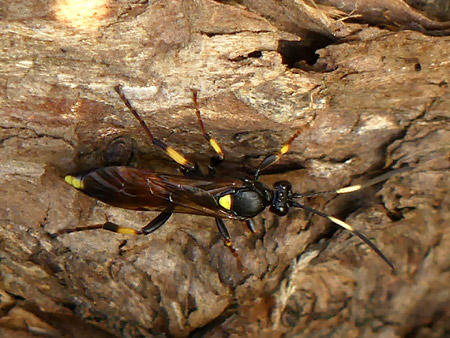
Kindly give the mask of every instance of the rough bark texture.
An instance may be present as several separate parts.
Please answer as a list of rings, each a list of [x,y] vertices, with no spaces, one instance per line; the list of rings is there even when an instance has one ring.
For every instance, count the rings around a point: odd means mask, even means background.
[[[333,2],[320,1],[319,7],[308,1],[122,1],[108,2],[74,18],[77,8],[65,9],[71,1],[0,2],[2,20],[0,24],[0,222],[0,335],[20,337],[35,335],[78,337],[197,336],[303,337],[440,337],[450,333],[450,229],[450,131],[449,116],[450,42],[447,23],[433,21],[398,1],[385,2],[359,1],[361,12]],[[105,216],[119,224],[140,228],[156,214],[112,208],[83,195],[64,183],[64,175],[116,162],[163,171],[176,171],[176,166],[158,149],[151,147],[142,129],[112,89],[122,83],[125,93],[147,122],[154,134],[199,163],[207,164],[212,151],[199,133],[189,89],[197,88],[205,126],[225,149],[227,160],[222,169],[230,171],[244,165],[250,174],[267,154],[276,152],[297,129],[308,126],[293,144],[290,152],[260,180],[270,184],[281,179],[290,180],[298,192],[326,190],[365,180],[382,171],[407,165],[414,168],[366,191],[348,196],[311,198],[304,203],[344,219],[372,239],[397,267],[394,273],[361,241],[316,216],[293,210],[283,219],[266,212],[255,219],[257,234],[252,234],[238,222],[226,222],[243,266],[225,246],[211,218],[175,214],[164,227],[147,237],[134,237],[102,231],[81,232],[53,238],[48,235],[61,229],[104,222]],[[397,32],[366,26],[364,22],[394,28]],[[408,26],[422,32],[397,30]]]

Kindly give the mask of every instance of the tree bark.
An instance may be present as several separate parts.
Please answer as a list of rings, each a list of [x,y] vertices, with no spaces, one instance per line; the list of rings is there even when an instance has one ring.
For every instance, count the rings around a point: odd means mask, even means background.
[[[351,15],[326,3],[316,7],[307,1],[115,1],[79,13],[73,1],[2,3],[0,83],[0,290],[0,337],[14,334],[78,337],[186,336],[196,333],[206,337],[229,336],[237,337],[326,336],[439,337],[449,333],[450,312],[449,263],[450,180],[449,67],[450,53],[447,23],[426,24],[420,13],[420,32],[385,29],[398,23],[392,15],[381,22],[361,12],[357,22],[346,21]],[[115,223],[139,229],[157,214],[111,207],[81,194],[63,181],[65,175],[115,163],[173,173],[178,166],[150,142],[145,133],[113,89],[119,83],[154,135],[206,168],[213,151],[199,131],[190,89],[198,89],[200,109],[207,130],[223,148],[227,158],[217,174],[253,173],[263,158],[278,151],[299,127],[303,130],[286,154],[260,178],[267,185],[279,180],[290,180],[296,192],[324,191],[365,181],[380,173],[409,165],[412,169],[356,194],[305,199],[301,202],[344,220],[369,237],[395,264],[394,272],[356,237],[321,218],[296,209],[279,218],[268,211],[255,218],[256,234],[251,233],[237,221],[226,221],[241,263],[224,245],[213,218],[176,214],[160,229],[148,236],[123,235],[97,230],[50,237],[61,229],[105,222],[106,217]],[[417,12],[400,6],[412,23]]]

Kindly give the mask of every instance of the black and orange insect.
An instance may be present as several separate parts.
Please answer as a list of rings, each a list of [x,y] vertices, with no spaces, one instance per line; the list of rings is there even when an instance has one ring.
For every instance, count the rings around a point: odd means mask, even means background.
[[[108,221],[104,223],[61,230],[59,234],[98,229],[104,229],[123,234],[148,235],[163,225],[173,213],[186,213],[213,217],[226,245],[234,251],[229,233],[222,219],[235,219],[243,221],[251,231],[255,232],[252,219],[267,209],[279,216],[285,216],[291,207],[300,208],[323,217],[355,234],[372,249],[393,269],[393,265],[381,251],[367,238],[346,222],[300,203],[297,199],[326,194],[343,194],[353,192],[380,182],[405,169],[394,170],[360,185],[353,185],[335,190],[303,194],[292,191],[291,183],[287,181],[278,181],[270,188],[259,181],[260,172],[278,161],[290,149],[291,143],[301,134],[299,129],[278,152],[265,158],[258,167],[253,177],[216,177],[214,167],[224,160],[224,153],[219,145],[206,131],[201,116],[197,99],[197,92],[193,91],[193,100],[199,125],[204,136],[216,153],[211,160],[209,174],[203,174],[198,165],[190,161],[174,149],[155,137],[125,96],[120,85],[114,88],[124,103],[139,122],[153,144],[166,152],[168,156],[179,164],[182,175],[172,175],[154,172],[154,171],[123,166],[112,166],[95,169],[86,173],[65,176],[66,182],[86,194],[112,206],[135,210],[157,211],[161,213],[139,230],[121,226]]]

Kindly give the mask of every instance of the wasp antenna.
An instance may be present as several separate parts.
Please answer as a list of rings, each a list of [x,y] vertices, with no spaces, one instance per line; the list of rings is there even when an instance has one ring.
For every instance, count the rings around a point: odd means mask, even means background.
[[[291,201],[291,206],[301,208],[307,211],[328,219],[329,220],[334,223],[349,231],[358,237],[364,242],[382,259],[386,262],[393,271],[395,268],[391,261],[385,256],[377,246],[366,237],[362,234],[356,230],[349,224],[339,219],[320,211],[304,205],[294,201]]]
[[[386,173],[361,184],[344,187],[336,190],[335,192],[338,194],[342,194],[354,192],[376,184],[386,180],[395,175],[400,173],[405,172],[412,170],[412,168],[410,167],[405,167],[390,171]]]
[[[333,190],[314,192],[304,194],[300,193],[295,193],[293,198],[310,197],[319,196],[334,194],[343,194],[355,192],[360,190],[371,186],[384,181],[395,175],[412,170],[414,168],[408,167],[403,167],[398,169],[390,171],[384,174],[367,181],[361,184],[352,185]]]

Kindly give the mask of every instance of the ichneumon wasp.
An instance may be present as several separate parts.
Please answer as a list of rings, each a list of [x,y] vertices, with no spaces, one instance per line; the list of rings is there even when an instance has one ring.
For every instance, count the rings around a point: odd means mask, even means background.
[[[213,217],[226,245],[235,253],[230,236],[223,219],[235,219],[243,221],[251,231],[255,232],[253,218],[261,213],[267,208],[273,213],[279,216],[285,216],[291,208],[300,208],[325,218],[349,231],[361,239],[393,269],[393,264],[370,240],[346,222],[320,211],[299,203],[298,199],[317,195],[350,193],[378,183],[398,173],[410,169],[404,168],[394,170],[360,185],[353,185],[330,191],[324,191],[304,194],[293,192],[289,181],[278,181],[270,188],[258,180],[262,171],[276,162],[289,151],[291,144],[300,134],[301,129],[297,130],[287,143],[275,154],[267,156],[260,164],[253,177],[226,177],[222,178],[214,176],[214,168],[224,160],[224,153],[218,143],[207,133],[202,120],[197,99],[197,90],[192,92],[197,119],[204,137],[217,154],[211,158],[209,174],[203,174],[198,165],[190,161],[174,149],[155,137],[124,94],[120,85],[114,87],[123,102],[138,121],[153,144],[165,151],[167,155],[179,164],[182,175],[172,175],[154,172],[150,170],[121,166],[112,166],[99,168],[73,176],[69,175],[65,177],[66,182],[86,194],[112,206],[136,210],[159,211],[159,215],[139,230],[121,226],[111,222],[60,230],[57,235],[88,230],[103,229],[122,234],[147,235],[158,229],[175,213],[195,214]]]

